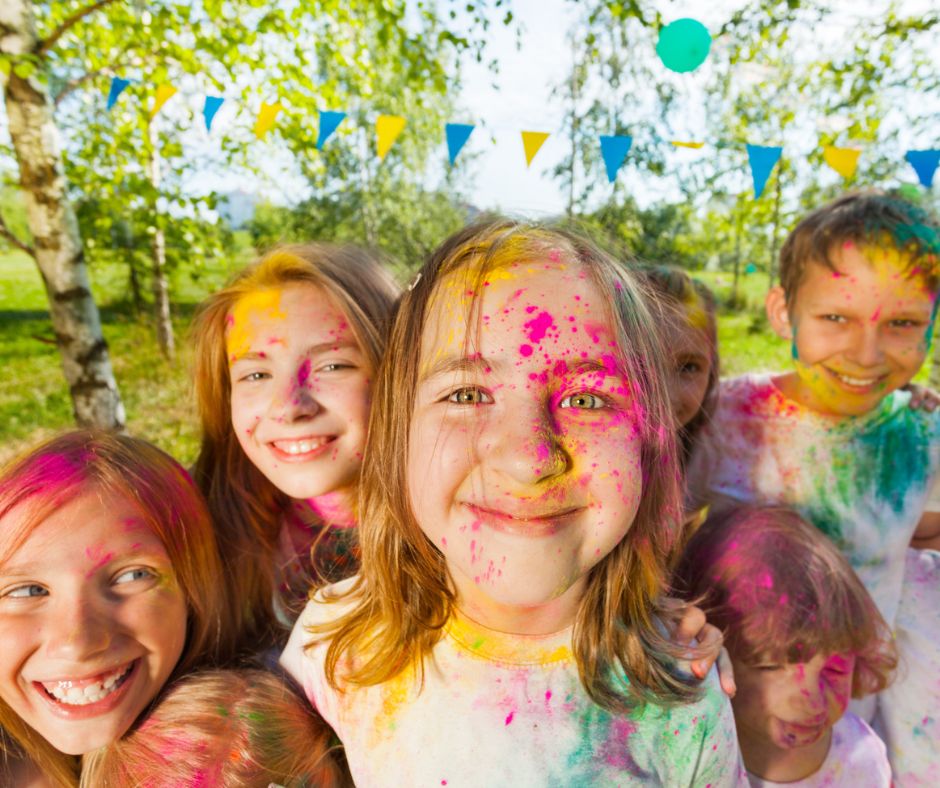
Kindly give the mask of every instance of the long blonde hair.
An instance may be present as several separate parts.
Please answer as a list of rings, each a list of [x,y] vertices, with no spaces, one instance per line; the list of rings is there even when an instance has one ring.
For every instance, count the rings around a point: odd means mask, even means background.
[[[341,768],[340,747],[332,745],[332,732],[304,698],[281,678],[267,671],[244,669],[202,672],[185,677],[165,690],[152,710],[133,732],[84,758],[80,784],[82,788],[116,788],[196,786],[212,786],[216,788],[254,788],[274,783],[289,788],[308,786],[335,788],[352,784]]]
[[[500,221],[467,227],[443,243],[427,262],[400,306],[376,389],[364,461],[360,538],[363,553],[361,573],[349,592],[356,604],[348,614],[310,632],[330,641],[325,665],[328,682],[370,685],[385,682],[413,665],[420,671],[423,659],[442,636],[442,628],[454,610],[455,594],[443,555],[423,534],[410,507],[406,461],[425,317],[443,279],[455,272],[473,272],[477,280],[467,288],[478,294],[488,272],[519,261],[558,259],[585,268],[608,301],[609,318],[616,331],[619,361],[646,415],[640,426],[643,491],[636,518],[624,539],[590,571],[574,625],[573,648],[584,687],[592,699],[605,708],[627,710],[650,698],[663,703],[694,698],[696,690],[673,673],[676,651],[660,627],[679,612],[664,596],[666,569],[681,512],[676,444],[660,360],[664,354],[635,276],[583,239],[561,231]]]
[[[371,370],[377,370],[384,350],[398,289],[388,274],[371,256],[356,248],[311,244],[276,248],[238,274],[232,283],[203,302],[191,328],[195,345],[195,389],[202,430],[201,449],[194,470],[195,479],[205,495],[218,530],[228,571],[229,597],[238,608],[239,629],[246,644],[254,650],[275,644],[285,636],[276,621],[272,604],[275,583],[273,559],[282,518],[291,502],[246,458],[231,424],[231,386],[226,345],[227,318],[236,302],[255,291],[302,283],[318,287],[343,311]]]
[[[165,548],[186,602],[188,614],[186,645],[173,673],[173,678],[203,664],[222,664],[233,658],[235,631],[221,580],[223,572],[212,526],[203,498],[185,470],[168,455],[143,440],[91,430],[75,430],[52,439],[7,466],[0,475],[0,522],[21,505],[25,516],[16,520],[16,531],[7,532],[8,524],[3,524],[6,548],[0,556],[0,565],[7,560],[52,513],[87,492],[119,496],[134,504],[146,526],[158,537]],[[57,751],[0,699],[0,729],[58,785],[73,786],[77,783],[77,759]]]

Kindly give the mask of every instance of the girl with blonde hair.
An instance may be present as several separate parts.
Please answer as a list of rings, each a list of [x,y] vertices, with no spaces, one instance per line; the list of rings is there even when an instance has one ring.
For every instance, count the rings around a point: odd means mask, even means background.
[[[255,788],[274,784],[287,788],[339,788],[350,784],[339,764],[339,748],[331,745],[332,732],[300,695],[282,679],[266,671],[245,669],[208,671],[186,676],[167,688],[141,725],[124,737],[86,757],[81,776],[81,788],[178,788],[182,786],[211,786],[215,788]]]
[[[212,526],[202,497],[185,470],[166,454],[140,439],[80,429],[54,438],[6,467],[0,475],[0,681],[0,731],[11,785],[33,765],[55,786],[76,786],[80,756],[123,735],[168,681],[195,668],[230,661],[236,650],[234,621],[221,583],[222,569]]]
[[[633,275],[582,239],[556,231],[499,221],[467,228],[444,243],[422,269],[400,306],[376,390],[365,464],[360,534],[362,561],[359,575],[315,595],[298,621],[280,660],[343,742],[354,781],[370,785],[508,784],[523,775],[528,785],[644,782],[670,785],[732,785],[741,777],[732,714],[712,672],[700,687],[684,669],[684,650],[669,640],[668,624],[682,612],[665,598],[666,572],[681,516],[677,448],[661,364],[663,349]]]
[[[237,275],[231,284],[204,301],[195,320],[195,386],[202,429],[201,449],[193,475],[207,498],[224,553],[230,596],[240,618],[239,629],[257,651],[283,641],[285,629],[303,606],[310,583],[353,575],[358,564],[354,534],[360,473],[373,378],[384,349],[398,288],[380,265],[365,252],[349,247],[312,244],[277,248]]]

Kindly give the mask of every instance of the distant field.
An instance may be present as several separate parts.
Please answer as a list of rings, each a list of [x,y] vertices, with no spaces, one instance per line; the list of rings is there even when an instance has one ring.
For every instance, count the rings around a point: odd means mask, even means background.
[[[147,438],[188,464],[195,459],[198,446],[190,380],[190,353],[186,333],[195,305],[247,262],[247,254],[199,268],[198,280],[188,275],[173,280],[174,318],[179,356],[172,365],[159,354],[148,314],[136,317],[128,305],[127,270],[121,265],[98,266],[91,271],[93,292],[101,310],[104,335],[109,344],[115,373],[128,414],[128,427],[131,433]],[[41,279],[33,261],[20,253],[0,255],[0,363],[4,372],[0,380],[0,462],[41,439],[72,425],[71,406],[52,336]],[[789,363],[789,346],[770,332],[762,313],[767,284],[766,276],[758,273],[741,278],[741,293],[745,304],[739,312],[722,311],[719,318],[719,346],[723,375],[736,375],[747,371],[780,369]],[[731,292],[731,274],[696,273],[725,302]],[[918,378],[926,380],[926,369]]]

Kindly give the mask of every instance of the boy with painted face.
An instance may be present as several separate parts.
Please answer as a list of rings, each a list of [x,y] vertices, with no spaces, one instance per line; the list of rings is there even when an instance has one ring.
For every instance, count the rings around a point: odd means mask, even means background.
[[[936,222],[911,203],[882,193],[849,194],[805,216],[786,241],[779,258],[781,283],[767,294],[767,313],[775,333],[792,343],[793,368],[776,374],[750,374],[721,383],[718,410],[696,449],[688,471],[693,497],[718,509],[742,502],[791,505],[836,543],[860,577],[889,625],[894,625],[900,599],[907,546],[936,547],[940,544],[940,496],[935,491],[940,462],[940,414],[908,408],[909,393],[898,390],[911,380],[927,356],[936,316],[940,244]],[[875,703],[869,703],[865,716],[873,716]]]

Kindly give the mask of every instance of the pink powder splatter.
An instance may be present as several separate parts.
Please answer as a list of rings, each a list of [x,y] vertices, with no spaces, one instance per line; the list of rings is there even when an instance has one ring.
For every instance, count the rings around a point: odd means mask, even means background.
[[[507,726],[511,724],[513,720],[514,716],[514,710],[509,713],[505,719],[505,723],[503,723]]]
[[[538,342],[542,340],[549,329],[553,326],[554,322],[553,318],[548,312],[542,311],[534,318],[524,324],[528,338],[533,342]]]
[[[533,348],[528,344],[524,344],[519,346],[519,352],[522,356],[527,357],[531,356],[533,352]]]
[[[303,362],[297,372],[297,385],[303,387],[307,382],[310,376],[311,366],[310,360],[306,358]]]

